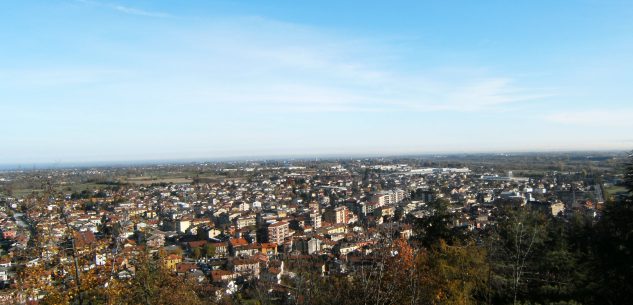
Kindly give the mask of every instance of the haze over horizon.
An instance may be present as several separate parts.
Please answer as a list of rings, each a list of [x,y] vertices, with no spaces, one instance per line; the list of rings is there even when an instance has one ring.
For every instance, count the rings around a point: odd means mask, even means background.
[[[59,0],[0,3],[0,104],[4,132],[0,132],[0,164],[60,163],[223,158],[249,156],[412,154],[458,152],[629,150],[633,147],[633,87],[633,3],[625,1],[530,2],[486,2],[456,1],[432,3],[401,1],[381,3],[322,1],[313,4],[277,1],[261,3],[193,1],[176,5],[169,1],[127,1]]]

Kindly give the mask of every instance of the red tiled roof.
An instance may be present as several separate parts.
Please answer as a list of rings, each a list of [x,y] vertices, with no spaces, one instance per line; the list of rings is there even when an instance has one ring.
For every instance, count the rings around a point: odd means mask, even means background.
[[[233,238],[229,241],[232,246],[248,245],[248,241],[245,240],[247,239],[241,238]]]
[[[205,240],[201,240],[197,241],[192,241],[187,243],[187,244],[190,248],[194,248],[201,247],[207,244],[207,241]]]
[[[284,225],[287,225],[288,223],[284,221],[281,221],[274,223],[268,226],[271,227],[276,227]]]
[[[89,246],[96,242],[96,238],[92,231],[86,231],[84,232],[76,232],[74,233],[75,245],[77,248],[81,248]]]
[[[230,278],[234,276],[234,273],[230,271],[224,270],[213,270],[212,272],[211,270],[211,275],[212,281],[217,282],[224,280],[222,279]]]
[[[176,271],[179,273],[185,273],[190,271],[191,270],[197,269],[197,265],[195,263],[183,262],[182,263],[178,263],[176,266]]]

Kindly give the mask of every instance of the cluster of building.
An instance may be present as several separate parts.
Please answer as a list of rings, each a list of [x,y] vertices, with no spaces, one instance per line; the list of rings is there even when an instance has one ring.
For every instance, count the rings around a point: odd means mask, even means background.
[[[309,267],[325,275],[352,272],[390,239],[411,237],[415,234],[410,223],[415,219],[427,217],[433,213],[429,203],[439,199],[445,200],[456,215],[454,226],[462,226],[470,230],[482,229],[494,222],[493,210],[502,203],[541,208],[555,216],[563,216],[573,211],[597,215],[603,200],[601,186],[594,181],[572,174],[551,173],[538,178],[519,178],[460,168],[418,168],[404,164],[376,164],[359,160],[342,164],[318,163],[306,166],[248,166],[216,169],[218,173],[232,172],[233,177],[185,184],[161,183],[148,185],[136,184],[109,184],[82,199],[65,192],[49,192],[45,197],[3,198],[0,214],[0,232],[6,245],[0,259],[0,279],[4,288],[0,292],[19,294],[19,288],[14,285],[16,274],[10,271],[18,265],[42,266],[49,271],[41,276],[52,281],[68,275],[58,270],[73,263],[73,256],[79,256],[80,270],[102,269],[104,274],[122,279],[134,277],[134,260],[137,255],[148,252],[158,254],[166,269],[176,274],[193,278],[209,287],[220,297],[237,293],[249,280],[266,283],[270,293],[289,294],[282,281],[295,276],[297,268]],[[36,249],[37,255],[29,256],[28,247]],[[37,240],[28,239],[32,232],[36,232]]]

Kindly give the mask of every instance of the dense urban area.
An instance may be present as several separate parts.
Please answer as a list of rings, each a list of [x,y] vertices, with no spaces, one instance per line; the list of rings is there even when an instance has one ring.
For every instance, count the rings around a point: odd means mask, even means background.
[[[0,303],[7,304],[624,304],[631,301],[633,287],[631,190],[633,171],[629,154],[624,152],[600,153],[484,154],[380,158],[349,158],[156,164],[62,168],[13,168],[0,172]]]

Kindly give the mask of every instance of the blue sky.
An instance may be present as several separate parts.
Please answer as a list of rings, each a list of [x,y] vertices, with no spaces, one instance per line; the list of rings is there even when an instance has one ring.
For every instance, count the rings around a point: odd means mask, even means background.
[[[307,156],[329,154],[406,154],[417,153],[633,149],[633,1],[300,1],[139,1],[51,0],[47,1],[0,1],[0,163],[76,162],[169,159],[206,159],[249,156]]]

